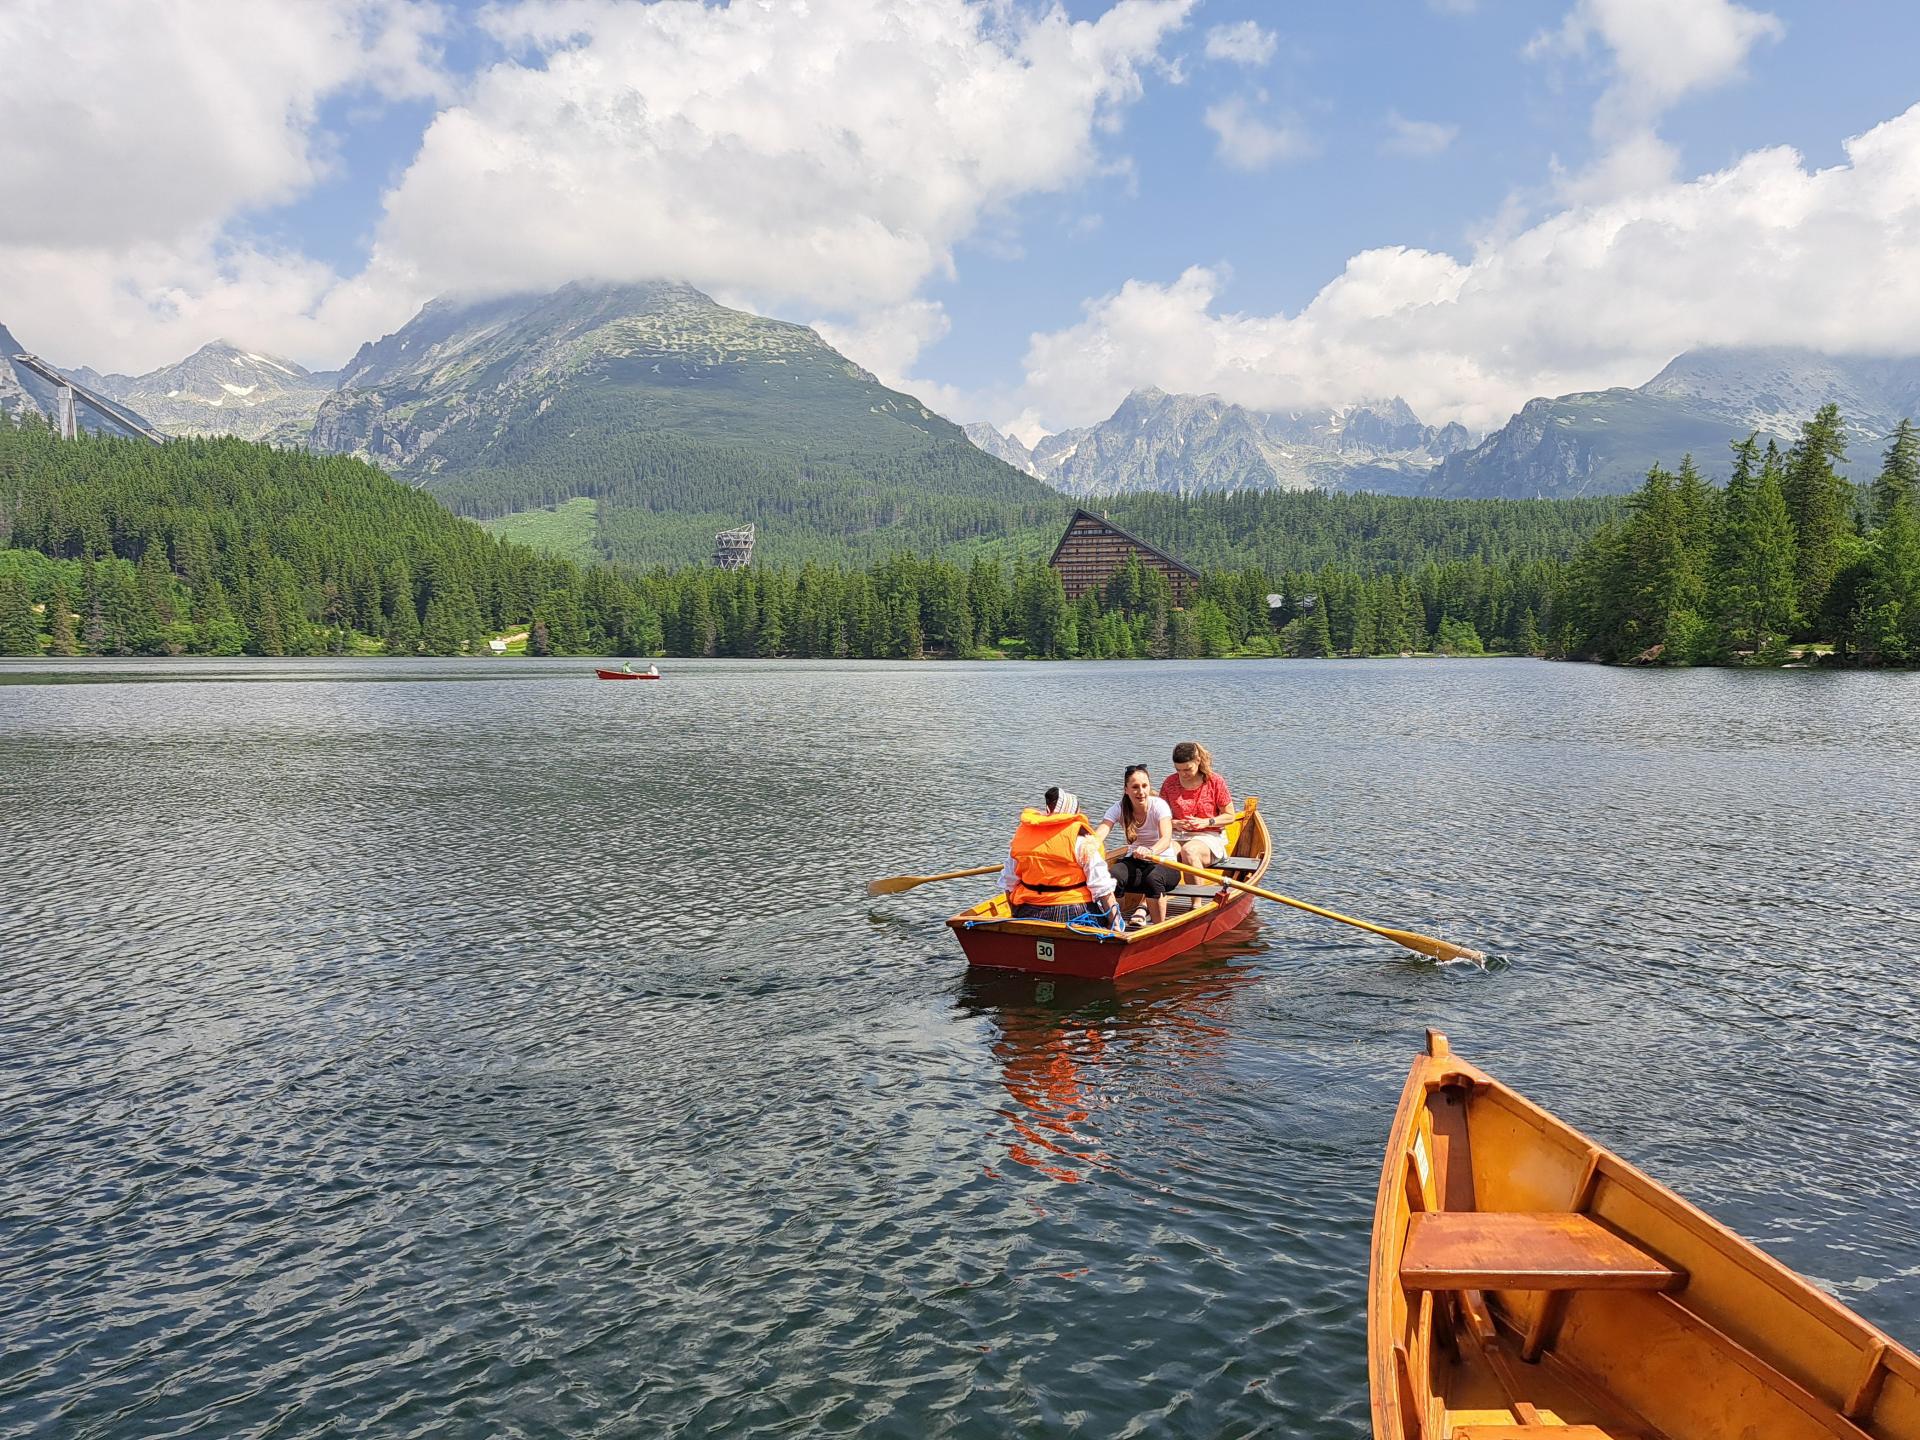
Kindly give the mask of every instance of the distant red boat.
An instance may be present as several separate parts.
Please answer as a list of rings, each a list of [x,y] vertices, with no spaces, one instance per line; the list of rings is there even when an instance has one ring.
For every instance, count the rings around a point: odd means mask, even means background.
[[[1013,917],[1005,894],[995,895],[947,920],[971,966],[1093,979],[1110,979],[1171,960],[1242,925],[1252,910],[1254,897],[1222,885],[1183,884],[1170,898],[1173,905],[1186,905],[1184,910],[1170,909],[1166,920],[1117,935],[1103,929]],[[1237,880],[1258,885],[1270,862],[1270,837],[1254,799],[1249,798],[1240,817],[1226,824],[1229,858],[1224,869]]]
[[[597,678],[604,680],[657,680],[661,678],[657,670],[650,669],[643,672],[619,670],[596,669]]]

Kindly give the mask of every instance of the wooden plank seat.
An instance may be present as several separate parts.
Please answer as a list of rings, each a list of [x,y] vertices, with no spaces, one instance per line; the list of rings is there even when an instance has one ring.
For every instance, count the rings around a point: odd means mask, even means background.
[[[1236,878],[1253,873],[1259,869],[1260,862],[1252,858],[1236,856],[1229,856],[1211,868],[1226,872]]]
[[[1439,1212],[1411,1215],[1400,1272],[1407,1290],[1495,1290],[1555,1291],[1570,1290],[1670,1290],[1684,1284],[1686,1276],[1599,1225],[1587,1215],[1574,1213]]]
[[[1638,1431],[1631,1433],[1604,1429],[1588,1424],[1568,1425],[1506,1425],[1502,1424],[1484,1425],[1459,1426],[1451,1431],[1453,1440],[1637,1440]]]
[[[1221,892],[1222,887],[1217,884],[1197,883],[1189,882],[1172,888],[1166,893],[1171,897],[1181,897],[1191,899],[1212,899]]]

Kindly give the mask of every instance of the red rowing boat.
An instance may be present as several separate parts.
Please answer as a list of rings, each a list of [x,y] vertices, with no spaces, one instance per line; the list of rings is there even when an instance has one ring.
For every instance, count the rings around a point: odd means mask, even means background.
[[[1094,979],[1111,979],[1171,960],[1242,925],[1252,910],[1254,896],[1224,886],[1201,883],[1182,886],[1170,896],[1166,920],[1117,935],[1103,928],[1013,917],[1006,894],[996,894],[947,920],[971,966]],[[1229,858],[1223,870],[1237,880],[1258,885],[1270,864],[1270,838],[1255,799],[1248,799],[1242,813],[1226,825]]]
[[[596,674],[599,679],[606,680],[657,680],[661,678],[657,671],[651,672],[637,672],[618,670],[597,669]]]

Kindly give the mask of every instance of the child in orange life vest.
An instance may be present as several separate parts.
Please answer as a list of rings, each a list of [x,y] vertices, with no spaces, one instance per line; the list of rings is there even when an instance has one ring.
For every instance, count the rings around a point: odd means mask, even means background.
[[[1116,884],[1107,866],[1101,844],[1079,807],[1078,797],[1055,786],[1046,791],[1046,808],[1024,810],[1000,879],[1016,917],[1068,922],[1092,912],[1105,918],[1115,931],[1125,930],[1115,896]]]

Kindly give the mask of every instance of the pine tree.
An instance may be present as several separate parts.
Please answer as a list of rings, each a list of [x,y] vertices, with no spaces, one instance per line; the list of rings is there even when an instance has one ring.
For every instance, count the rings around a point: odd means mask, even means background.
[[[77,651],[71,606],[71,595],[64,580],[56,576],[50,587],[46,608],[47,627],[49,635],[48,653],[57,656],[73,656]]]
[[[1288,625],[1288,630],[1294,633],[1289,653],[1306,658],[1333,658],[1335,651],[1324,607],[1317,603],[1310,611]]]
[[[0,574],[0,655],[36,655],[40,653],[39,625],[26,585],[21,579],[11,574]]]
[[[1756,465],[1756,436],[1734,444],[1735,460],[1724,498],[1725,517],[1716,556],[1714,592],[1722,648],[1727,651],[1764,653],[1797,626],[1794,537],[1781,485],[1782,469],[1777,449],[1770,441],[1765,459]]]
[[[1859,663],[1866,665],[1905,665],[1920,662],[1920,522],[1916,522],[1915,499],[1903,490],[1892,495],[1884,521],[1878,529],[1849,627]]]
[[[1899,421],[1884,459],[1883,467],[1872,488],[1873,515],[1875,527],[1884,527],[1891,511],[1901,498],[1920,500],[1920,464],[1920,435],[1908,418]]]
[[[1538,656],[1544,653],[1545,647],[1534,610],[1530,607],[1523,611],[1519,627],[1514,642],[1516,653],[1527,656]]]
[[[1844,538],[1852,529],[1852,489],[1834,468],[1845,461],[1844,430],[1837,405],[1828,404],[1803,424],[1800,439],[1788,454],[1783,488],[1796,543],[1796,592],[1804,623],[1819,624],[1828,593],[1846,558]]]

